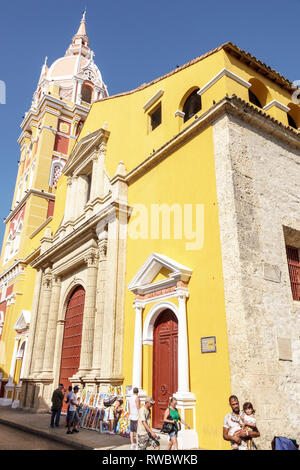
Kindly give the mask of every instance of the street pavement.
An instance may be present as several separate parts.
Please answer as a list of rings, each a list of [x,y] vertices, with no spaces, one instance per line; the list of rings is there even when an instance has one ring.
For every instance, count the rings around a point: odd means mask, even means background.
[[[0,423],[0,450],[73,450],[73,447],[68,446],[64,444],[35,435]]]
[[[0,424],[9,426],[26,433],[30,433],[42,438],[49,439],[58,443],[75,449],[90,450],[130,450],[130,439],[117,435],[102,434],[96,431],[79,428],[80,432],[76,434],[66,435],[65,416],[61,416],[60,426],[54,429],[50,427],[50,414],[46,413],[41,414],[26,412],[8,407],[0,407]],[[167,448],[168,441],[166,435],[160,435],[161,449],[163,450]],[[0,433],[0,441],[2,438],[2,433]]]

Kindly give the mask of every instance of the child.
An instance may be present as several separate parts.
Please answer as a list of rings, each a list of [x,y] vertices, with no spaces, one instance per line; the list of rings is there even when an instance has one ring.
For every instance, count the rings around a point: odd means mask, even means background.
[[[243,405],[243,415],[242,413],[243,429],[245,431],[251,431],[256,428],[256,420],[254,416],[255,412],[255,411],[251,402],[245,402]],[[247,446],[248,450],[252,450],[256,449],[256,447],[252,439],[253,438],[251,438],[247,440]]]

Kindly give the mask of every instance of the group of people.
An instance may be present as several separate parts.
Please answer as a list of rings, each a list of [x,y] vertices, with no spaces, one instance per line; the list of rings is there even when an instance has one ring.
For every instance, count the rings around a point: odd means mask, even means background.
[[[66,425],[68,429],[66,434],[78,433],[79,418],[77,410],[78,406],[78,401],[77,394],[79,390],[79,386],[73,386],[75,387],[69,386],[67,395],[66,399],[66,403],[68,404],[66,421]],[[59,384],[59,386],[53,393],[52,397],[51,418],[50,426],[53,428],[55,427],[59,427],[60,421],[61,412],[63,405],[63,401],[65,396],[66,390],[63,385],[64,384]]]
[[[154,449],[159,450],[160,448],[159,436],[155,432],[150,426],[151,416],[151,409],[155,402],[152,397],[146,397],[144,406],[142,408],[138,394],[138,388],[134,388],[133,393],[128,402],[130,425],[130,433],[131,449],[145,450],[148,447],[152,446]],[[177,405],[177,401],[175,397],[170,397],[169,405],[164,414],[163,422],[167,424],[165,433],[166,431],[169,436],[168,450],[172,449],[177,450],[178,446],[177,436],[180,429],[180,423],[182,423],[189,429],[191,428],[182,420],[176,407]]]
[[[259,432],[256,425],[255,412],[253,405],[249,402],[245,402],[241,412],[239,401],[235,395],[229,396],[229,404],[232,410],[231,413],[226,414],[223,424],[223,440],[230,441],[232,450],[252,450],[256,449],[253,439],[260,436]],[[128,399],[128,408],[130,424],[130,437],[131,449],[144,450],[150,446],[157,450],[160,449],[159,437],[151,427],[151,409],[155,402],[152,397],[147,397],[143,407],[138,395],[139,389],[134,387],[132,396]],[[181,418],[177,408],[177,401],[175,397],[171,397],[167,408],[164,414],[162,431],[169,435],[169,441],[167,450],[178,450],[178,444],[177,437],[182,423],[189,429],[191,428]],[[79,423],[77,394],[79,390],[78,386],[70,387],[65,401],[68,405],[67,415],[66,419],[67,423],[67,434],[77,433]],[[59,426],[61,412],[66,391],[62,383],[54,392],[52,396],[51,423],[52,428]],[[123,400],[117,397],[108,409],[109,433],[114,434],[118,420],[122,411]]]

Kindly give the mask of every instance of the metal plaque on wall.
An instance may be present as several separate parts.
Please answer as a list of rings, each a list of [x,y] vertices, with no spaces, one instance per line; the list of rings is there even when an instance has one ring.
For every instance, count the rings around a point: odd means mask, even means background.
[[[216,337],[214,336],[210,337],[202,337],[201,340],[201,353],[209,353],[216,352]]]

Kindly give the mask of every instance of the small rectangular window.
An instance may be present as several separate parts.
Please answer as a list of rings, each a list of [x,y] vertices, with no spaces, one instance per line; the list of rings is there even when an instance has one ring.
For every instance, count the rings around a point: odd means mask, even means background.
[[[162,113],[161,110],[161,104],[151,113],[150,114],[150,119],[151,129],[152,131],[161,124]]]
[[[298,248],[293,247],[287,245],[286,248],[288,265],[293,299],[297,301],[300,301],[300,269],[299,252]]]

